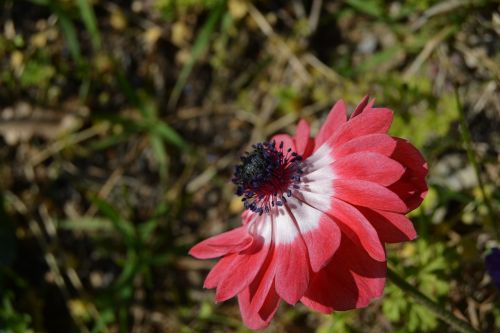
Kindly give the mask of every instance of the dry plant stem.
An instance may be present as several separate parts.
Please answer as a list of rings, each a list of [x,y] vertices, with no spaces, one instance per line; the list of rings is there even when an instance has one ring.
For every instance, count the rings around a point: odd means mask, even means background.
[[[415,301],[426,308],[436,316],[458,332],[467,333],[480,333],[466,322],[458,318],[438,304],[433,301],[407,282],[391,269],[388,266],[387,271],[387,277],[399,288],[406,294],[411,296]]]
[[[403,80],[408,81],[417,73],[419,69],[424,63],[431,55],[434,50],[451,34],[455,31],[455,27],[446,27],[434,36],[435,37],[428,41],[423,49],[416,58],[411,65],[407,68],[403,74]]]
[[[498,241],[500,238],[498,223],[495,217],[491,203],[487,194],[485,190],[483,181],[481,177],[481,173],[476,157],[473,147],[471,135],[465,119],[465,115],[461,103],[458,88],[456,88],[455,93],[456,101],[459,115],[461,132],[468,158],[474,169],[481,194],[484,203],[487,209],[490,222],[492,229]]]

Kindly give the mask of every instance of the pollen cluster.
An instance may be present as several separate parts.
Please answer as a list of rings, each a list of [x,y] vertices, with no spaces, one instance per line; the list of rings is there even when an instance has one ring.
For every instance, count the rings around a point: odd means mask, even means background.
[[[298,189],[302,172],[301,166],[302,157],[295,152],[290,148],[285,150],[283,141],[282,140],[277,148],[275,140],[252,145],[253,151],[247,152],[240,158],[242,163],[236,166],[234,176],[232,180],[237,187],[236,194],[243,197],[242,200],[246,209],[261,214],[270,212],[271,208],[275,206],[282,206],[286,201],[286,197],[292,196],[292,191]]]

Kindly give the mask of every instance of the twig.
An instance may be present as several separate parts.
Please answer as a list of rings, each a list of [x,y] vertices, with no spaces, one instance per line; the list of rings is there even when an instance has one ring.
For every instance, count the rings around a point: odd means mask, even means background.
[[[325,64],[314,55],[312,53],[308,53],[303,56],[304,61],[313,67],[321,74],[328,79],[335,83],[338,83],[343,80],[345,81],[345,79],[343,78],[336,72],[330,67]]]
[[[407,81],[413,76],[432,53],[436,47],[448,37],[456,29],[453,27],[446,27],[438,33],[435,37],[428,41],[423,49],[416,58],[413,62],[405,71],[403,75],[403,80]]]
[[[464,57],[471,59],[476,63],[478,67],[481,66],[489,71],[494,75],[497,82],[500,82],[500,67],[497,62],[493,60],[484,53],[477,49],[472,49],[468,47],[464,44],[460,42],[456,42],[456,48],[463,53]]]
[[[321,11],[322,4],[322,0],[314,0],[312,5],[311,10],[308,21],[309,25],[309,33],[312,34],[317,28]]]
[[[481,175],[479,165],[477,161],[476,155],[473,148],[471,135],[468,127],[466,121],[464,111],[462,107],[460,98],[458,88],[455,88],[455,94],[458,111],[459,115],[460,125],[462,136],[469,160],[475,172],[477,180],[480,190],[483,201],[487,209],[490,222],[492,228],[498,241],[500,238],[500,232],[497,219],[495,217],[491,203],[489,198],[486,193],[483,181]]]
[[[119,168],[114,170],[110,176],[98,192],[97,197],[102,199],[106,199],[109,195],[123,174],[123,168]],[[94,216],[97,211],[97,206],[93,203],[88,209],[85,213],[84,216]]]
[[[49,246],[38,223],[34,220],[29,220],[29,226],[30,230],[37,240],[39,245],[45,253],[44,257],[46,262],[49,269],[53,275],[54,281],[61,293],[65,300],[68,307],[71,298],[69,293],[68,288],[60,270],[57,260],[54,254],[49,250]],[[79,317],[75,315],[73,311],[70,309],[69,313],[72,318],[82,332],[90,332],[86,326]]]
[[[474,4],[474,0],[448,0],[440,2],[426,10],[422,15],[415,23],[411,25],[411,29],[415,31],[417,30],[427,23],[428,19],[432,17],[452,11],[460,7]]]
[[[107,130],[109,126],[105,123],[101,123],[96,125],[77,133],[73,134],[68,138],[64,138],[56,141],[36,155],[32,159],[30,165],[33,167],[41,163],[53,155],[59,152],[68,147],[76,144],[80,142],[102,133]]]
[[[290,63],[302,80],[306,82],[311,82],[311,77],[299,59],[295,55],[285,42],[276,34],[270,24],[258,9],[254,5],[250,3],[249,6],[249,12],[252,17],[255,21],[261,30],[267,37],[272,38],[276,41],[277,46],[281,48],[283,52],[289,59]]]

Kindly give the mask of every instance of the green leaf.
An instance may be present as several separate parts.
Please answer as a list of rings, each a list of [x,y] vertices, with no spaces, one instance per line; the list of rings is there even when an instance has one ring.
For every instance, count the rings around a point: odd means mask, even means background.
[[[76,230],[86,232],[91,232],[108,231],[113,230],[113,224],[109,219],[105,219],[96,217],[91,218],[83,216],[76,219],[70,219],[59,221],[58,228],[70,230]]]
[[[168,142],[177,146],[185,150],[189,148],[187,144],[177,132],[170,127],[170,126],[163,122],[156,122],[152,130],[159,136],[167,142]]]
[[[209,44],[211,36],[215,29],[216,24],[220,21],[222,15],[226,8],[226,2],[222,1],[219,5],[212,10],[208,18],[203,26],[194,43],[191,50],[191,58],[183,67],[169,98],[168,105],[170,109],[175,107],[188,78],[192,71],[195,65],[207,48]]]
[[[166,153],[164,144],[160,137],[157,135],[152,135],[151,134],[150,139],[152,150],[158,163],[158,169],[160,176],[162,180],[165,180],[167,176],[167,167],[168,169],[167,162],[168,158]]]
[[[146,243],[150,238],[157,227],[159,223],[157,219],[152,219],[140,225],[138,229],[139,234],[142,241],[142,242]]]
[[[96,205],[96,206],[100,212],[110,219],[112,223],[115,228],[120,234],[124,239],[128,246],[133,246],[135,243],[135,229],[131,222],[127,221],[121,217],[117,210],[110,205],[109,203],[102,199],[95,197],[90,200]]]
[[[355,72],[360,73],[368,72],[385,63],[392,61],[396,55],[404,50],[401,45],[395,45],[395,46],[388,48],[376,53],[355,69]]]
[[[23,87],[38,86],[42,86],[46,85],[51,78],[56,74],[54,67],[49,64],[46,64],[35,61],[29,61],[26,66],[20,78],[20,83]]]
[[[82,62],[82,58],[81,54],[80,45],[77,36],[77,31],[72,21],[69,17],[66,12],[61,9],[54,1],[49,0],[49,5],[51,9],[58,18],[59,24],[67,44],[69,50],[74,60],[79,64]]]
[[[123,71],[117,71],[117,79],[122,90],[129,100],[131,102],[139,109],[144,120],[143,122],[132,121],[122,117],[109,118],[115,121],[119,121],[123,124],[127,124],[131,128],[139,128],[149,133],[154,132],[161,136],[165,141],[175,145],[183,149],[187,149],[188,145],[181,137],[181,136],[165,123],[158,120],[155,107],[150,103],[145,102],[147,97],[137,94],[124,75]],[[153,148],[158,150],[158,146]]]
[[[113,286],[113,289],[122,291],[122,298],[128,298],[129,291],[125,290],[126,288],[138,273],[141,269],[141,265],[142,266],[136,253],[134,250],[129,250],[127,253],[127,257],[124,263],[123,269],[120,275]]]
[[[105,332],[106,325],[114,321],[115,320],[115,316],[113,311],[111,307],[110,307],[100,312],[100,315],[97,320],[94,327],[91,332],[92,333],[98,333]]]
[[[346,3],[358,11],[366,14],[372,16],[379,18],[382,18],[385,10],[378,1],[372,0],[346,0]]]
[[[12,299],[14,299],[14,295],[10,292],[6,292],[8,293],[3,294],[2,301],[0,308],[0,332],[5,333],[33,333],[34,331],[30,328],[31,324],[31,317],[27,314],[17,312],[12,303]]]
[[[77,0],[80,11],[81,16],[84,24],[91,37],[91,42],[94,50],[98,50],[101,45],[101,37],[98,29],[96,20],[95,15],[93,9],[88,0]]]

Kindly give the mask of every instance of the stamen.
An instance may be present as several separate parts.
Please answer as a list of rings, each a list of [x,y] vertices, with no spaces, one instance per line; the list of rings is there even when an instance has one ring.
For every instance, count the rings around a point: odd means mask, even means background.
[[[285,196],[292,197],[292,191],[300,188],[300,177],[303,173],[302,168],[302,157],[288,147],[284,153],[284,142],[280,140],[279,148],[276,148],[276,142],[273,140],[269,142],[259,143],[252,145],[253,151],[247,152],[240,158],[242,163],[235,167],[235,173],[232,179],[233,183],[237,186],[235,193],[240,196],[243,196],[242,200],[246,209],[250,210],[261,215],[264,213],[270,213],[272,207],[285,205],[287,201]]]

